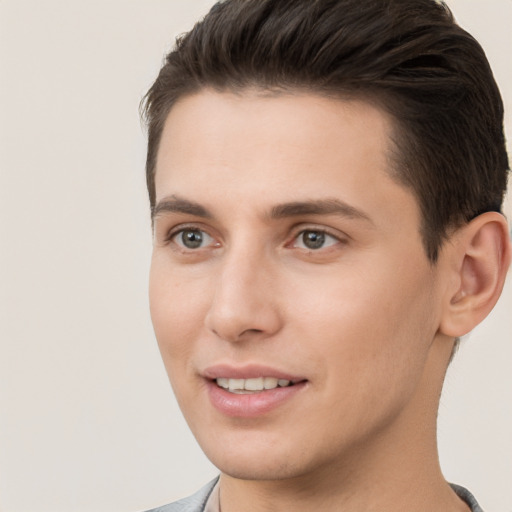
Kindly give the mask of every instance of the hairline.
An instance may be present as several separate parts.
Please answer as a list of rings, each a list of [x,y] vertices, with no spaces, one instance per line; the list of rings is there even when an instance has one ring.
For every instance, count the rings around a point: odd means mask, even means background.
[[[233,94],[241,97],[249,93],[256,94],[261,97],[275,98],[280,96],[309,95],[337,101],[362,102],[375,108],[387,118],[389,128],[386,156],[387,165],[385,172],[397,185],[401,186],[412,194],[418,207],[420,215],[420,222],[418,229],[421,236],[427,258],[433,266],[437,261],[437,256],[431,257],[426,236],[428,229],[426,216],[422,209],[422,201],[414,187],[406,180],[403,167],[407,165],[407,145],[404,134],[406,128],[391,111],[390,104],[396,98],[396,94],[384,92],[380,89],[368,87],[356,89],[355,87],[322,87],[313,85],[289,84],[284,80],[282,84],[268,85],[255,80],[242,84],[233,84],[228,82],[222,87],[216,87],[210,84],[195,84],[177,95],[173,101],[169,103],[167,110],[160,118],[161,124],[158,128],[158,140],[154,147],[153,161],[150,169],[151,187],[153,195],[151,199],[151,211],[155,206],[156,199],[155,182],[158,156],[165,125],[174,107],[187,98],[206,92]],[[445,227],[447,231],[451,228],[458,227],[458,223],[453,222]],[[141,111],[144,116],[144,105],[145,97],[141,103]],[[437,249],[442,249],[442,239]]]

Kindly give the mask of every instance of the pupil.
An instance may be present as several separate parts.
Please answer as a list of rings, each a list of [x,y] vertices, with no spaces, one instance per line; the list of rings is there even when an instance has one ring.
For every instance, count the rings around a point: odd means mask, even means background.
[[[200,247],[203,241],[203,237],[200,231],[195,231],[190,230],[182,232],[182,240],[184,245],[188,248],[194,249]]]
[[[320,248],[324,245],[325,239],[325,234],[320,232],[308,231],[303,234],[303,241],[305,246],[311,249],[316,249]]]

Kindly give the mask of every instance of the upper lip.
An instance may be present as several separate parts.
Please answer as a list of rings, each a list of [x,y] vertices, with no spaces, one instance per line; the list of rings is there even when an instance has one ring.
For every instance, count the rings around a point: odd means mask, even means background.
[[[288,380],[292,382],[298,382],[306,380],[303,376],[297,375],[268,366],[259,364],[250,364],[238,366],[234,366],[229,364],[215,364],[204,369],[200,374],[205,378],[213,380],[219,378],[245,379],[263,377],[275,377],[273,378]]]

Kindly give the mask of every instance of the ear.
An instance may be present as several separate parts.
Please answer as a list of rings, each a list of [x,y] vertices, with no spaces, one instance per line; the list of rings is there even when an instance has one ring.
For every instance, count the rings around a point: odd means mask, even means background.
[[[495,212],[487,212],[480,215],[454,233],[452,243],[448,246],[449,270],[451,277],[448,282],[453,283],[447,289],[439,331],[448,336],[456,338],[468,333],[490,313],[501,294],[511,259],[512,250],[507,222],[503,215]]]

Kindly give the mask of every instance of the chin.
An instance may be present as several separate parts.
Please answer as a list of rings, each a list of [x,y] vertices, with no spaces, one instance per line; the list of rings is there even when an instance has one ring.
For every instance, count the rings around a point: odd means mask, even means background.
[[[332,449],[322,450],[319,454],[312,450],[308,450],[308,444],[299,439],[295,439],[288,433],[282,436],[260,435],[246,435],[239,436],[232,432],[229,436],[216,438],[216,443],[211,444],[212,439],[199,441],[204,452],[211,462],[224,474],[240,480],[269,481],[276,481],[300,479],[316,472],[323,466],[331,467],[338,458]],[[315,443],[310,443],[309,447],[313,448]]]
[[[293,449],[285,440],[270,436],[250,435],[246,432],[241,437],[235,432],[227,436],[220,436],[215,439],[198,439],[200,445],[207,457],[221,472],[234,478],[246,480],[278,480],[292,478],[302,471],[298,469],[301,465],[297,457],[303,456],[297,448]]]
[[[262,460],[261,455],[258,461],[254,459],[250,460],[234,460],[238,457],[227,457],[223,456],[218,461],[214,458],[210,458],[211,462],[223,473],[233,478],[244,480],[270,480],[275,481],[293,478],[301,475],[302,473],[298,468],[294,468],[291,461],[284,462],[283,460]]]

